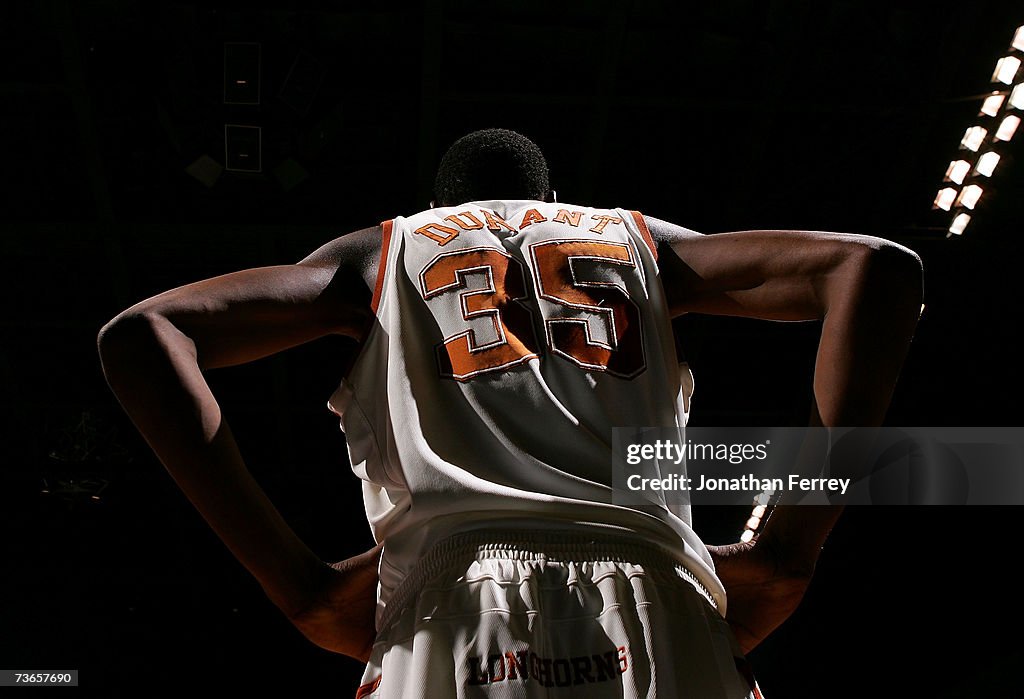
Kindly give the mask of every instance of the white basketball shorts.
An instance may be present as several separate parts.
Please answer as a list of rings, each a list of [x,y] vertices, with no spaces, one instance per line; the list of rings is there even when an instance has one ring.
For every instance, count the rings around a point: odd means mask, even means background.
[[[357,699],[537,698],[638,699],[758,699],[760,694],[728,626],[690,574],[661,549],[642,541],[547,531],[524,533],[473,532],[456,536],[436,546],[397,590],[387,607]]]

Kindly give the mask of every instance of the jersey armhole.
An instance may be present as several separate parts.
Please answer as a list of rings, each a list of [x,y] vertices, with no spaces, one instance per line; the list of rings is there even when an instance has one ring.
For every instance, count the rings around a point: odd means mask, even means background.
[[[642,214],[639,211],[631,210],[629,212],[632,216],[644,240],[654,256],[656,262],[658,259],[657,247]]]
[[[376,316],[383,291],[387,264],[394,220],[393,219],[381,222],[382,232],[382,240],[376,280],[371,302],[371,309]]]

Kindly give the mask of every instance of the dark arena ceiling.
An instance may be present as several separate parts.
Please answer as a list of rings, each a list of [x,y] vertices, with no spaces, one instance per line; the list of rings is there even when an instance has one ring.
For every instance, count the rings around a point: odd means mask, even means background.
[[[1016,360],[1024,170],[1020,134],[999,146],[1002,158],[962,236],[946,238],[952,214],[931,208],[964,131],[975,123],[994,70],[1024,19],[1024,4],[1009,2],[813,2],[806,0],[539,2],[174,2],[45,0],[0,6],[0,117],[5,173],[1,189],[6,308],[0,370],[5,393],[3,481],[11,503],[8,560],[26,561],[9,580],[0,618],[0,665],[80,667],[96,686],[134,686],[150,677],[186,684],[181,667],[300,667],[311,684],[354,692],[360,669],[311,647],[280,618],[181,496],[125,417],[104,383],[95,351],[96,332],[117,311],[162,290],[240,268],[294,262],[333,237],[427,207],[438,159],[452,141],[472,129],[497,126],[520,130],[543,148],[560,201],[635,209],[707,233],[759,228],[843,231],[888,237],[919,252],[926,268],[926,309],[890,413],[892,425],[1020,425]],[[896,673],[900,691],[950,697],[978,696],[977,687],[1004,688],[998,670],[1022,658],[1021,644],[997,648],[987,641],[999,626],[971,617],[941,636],[930,612],[940,565],[995,556],[1014,526],[1011,509],[874,508],[849,516],[804,611],[751,658],[769,696],[872,695],[884,672]],[[336,420],[324,407],[353,346],[330,337],[280,356],[210,376],[254,472],[310,546],[333,561],[361,550],[370,540]],[[817,327],[695,317],[676,322],[681,347],[697,375],[693,421],[702,424],[801,424],[807,413]],[[225,104],[225,44],[259,44],[258,104]],[[260,126],[260,171],[229,170],[225,125]],[[96,502],[41,497],[41,487],[78,478],[103,490]],[[968,563],[963,576],[986,579],[985,604],[1016,591],[987,564]],[[739,513],[708,513],[709,536],[731,537]],[[950,680],[906,675],[906,667],[946,667]],[[976,591],[955,594],[963,609],[979,604]],[[120,676],[120,657],[138,669]],[[25,610],[43,608],[45,625]]]

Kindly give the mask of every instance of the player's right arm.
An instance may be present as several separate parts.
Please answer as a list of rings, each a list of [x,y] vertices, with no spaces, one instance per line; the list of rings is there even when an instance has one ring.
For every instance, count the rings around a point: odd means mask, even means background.
[[[863,427],[881,426],[919,316],[922,297],[922,266],[915,253],[890,241],[868,236],[802,231],[748,231],[704,236],[650,217],[647,223],[660,248],[659,269],[672,315],[690,312],[780,320],[823,320],[814,373],[811,425]],[[842,510],[840,506],[784,506],[775,508],[756,543],[711,548],[729,595],[729,615],[742,645],[749,650],[793,612],[804,592],[822,546]]]
[[[245,363],[327,335],[338,334],[360,339],[372,316],[370,301],[380,236],[380,228],[362,231],[334,240],[298,263],[243,270],[190,284],[150,297],[117,314],[98,334],[98,348],[106,379],[127,413],[181,489],[242,564],[254,575],[271,599],[290,619],[307,619],[307,629],[297,623],[311,640],[338,652],[362,658],[371,637],[376,575],[373,555],[355,558],[340,571],[325,564],[296,536],[249,473],[221,410],[205,379],[203,370]],[[354,622],[348,633],[333,637],[308,620],[310,607],[322,607],[325,594],[343,600],[348,584],[361,587],[349,612]]]

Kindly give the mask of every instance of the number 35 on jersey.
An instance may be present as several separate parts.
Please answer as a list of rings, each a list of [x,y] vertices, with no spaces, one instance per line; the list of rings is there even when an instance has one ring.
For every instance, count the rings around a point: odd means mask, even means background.
[[[437,348],[440,375],[464,382],[491,372],[503,371],[534,358],[554,357],[575,364],[580,370],[605,372],[623,378],[633,378],[645,369],[643,338],[639,308],[630,296],[628,278],[636,278],[639,272],[633,248],[628,243],[600,240],[559,238],[528,243],[522,249],[526,265],[503,248],[480,245],[438,254],[427,262],[419,274],[419,291],[441,325],[445,338]]]

